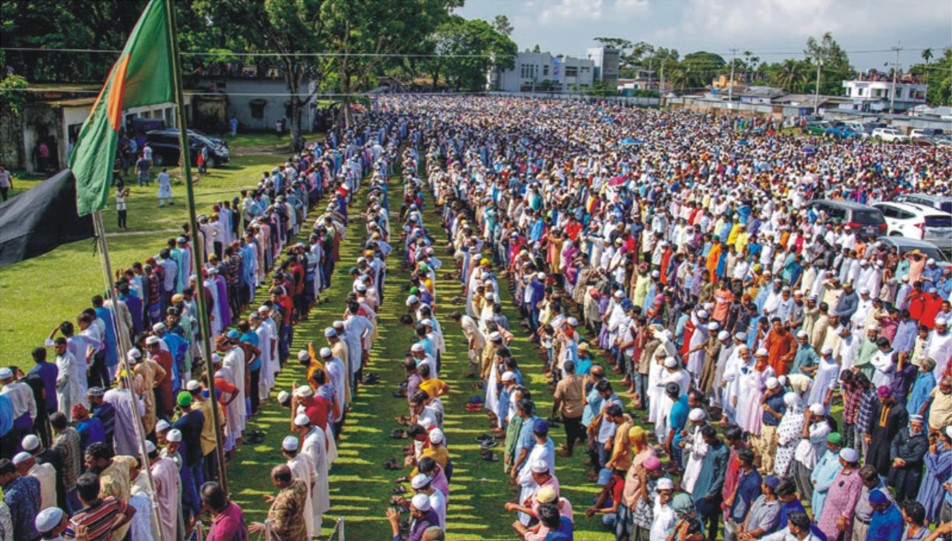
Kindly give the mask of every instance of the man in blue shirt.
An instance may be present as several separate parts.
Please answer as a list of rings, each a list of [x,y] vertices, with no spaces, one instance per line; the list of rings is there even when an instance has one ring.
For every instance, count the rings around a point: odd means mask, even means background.
[[[901,513],[893,502],[880,490],[874,490],[869,493],[869,503],[873,510],[869,526],[867,541],[900,541],[903,535],[904,521]]]
[[[47,362],[47,349],[39,347],[32,350],[32,355],[35,365],[27,374],[27,378],[34,377],[42,381],[45,392],[45,401],[42,408],[38,408],[38,414],[34,422],[34,427],[46,447],[51,443],[51,433],[49,425],[49,416],[58,410],[58,402],[56,394],[56,382],[59,370],[55,364]]]
[[[705,524],[708,539],[712,541],[716,539],[718,526],[721,514],[722,491],[725,481],[729,457],[728,447],[720,439],[715,428],[707,424],[701,430],[701,434],[709,448],[707,454],[703,457],[702,467],[692,491],[692,498],[698,511],[699,517]]]
[[[675,401],[670,411],[668,418],[668,428],[667,437],[664,444],[665,450],[672,458],[676,465],[679,471],[683,468],[682,457],[682,450],[680,443],[683,437],[682,432],[685,427],[691,407],[690,407],[687,394],[683,394],[679,396],[680,388],[677,383],[671,382],[665,386],[665,393],[671,400]]]

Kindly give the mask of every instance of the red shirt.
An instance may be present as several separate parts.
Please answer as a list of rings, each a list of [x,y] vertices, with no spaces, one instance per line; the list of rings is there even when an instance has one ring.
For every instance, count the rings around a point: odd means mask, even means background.
[[[111,526],[119,514],[126,514],[127,504],[110,496],[101,499],[98,505],[82,509],[73,515],[70,519],[67,529],[64,533],[68,538],[74,538],[77,526],[86,525],[89,541],[105,541],[110,539],[113,530]]]

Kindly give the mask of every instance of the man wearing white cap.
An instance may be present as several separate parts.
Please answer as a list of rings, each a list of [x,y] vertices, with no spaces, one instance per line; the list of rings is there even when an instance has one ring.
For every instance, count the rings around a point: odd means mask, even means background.
[[[410,517],[410,527],[407,541],[421,541],[424,537],[424,532],[432,527],[439,527],[439,518],[436,512],[432,507],[429,497],[425,494],[415,494],[410,501],[409,511]],[[400,538],[400,516],[398,511],[394,507],[389,507],[386,513],[392,529],[392,534],[394,538]]]
[[[260,372],[258,383],[258,389],[249,389],[249,392],[257,392],[260,402],[266,401],[274,384],[275,373],[280,370],[280,363],[277,357],[277,337],[273,332],[272,326],[266,324],[259,313],[252,313],[249,317],[248,322],[257,339],[257,345],[259,350]]]
[[[929,335],[924,350],[923,357],[933,358],[936,362],[935,374],[940,375],[944,375],[948,366],[949,361],[952,356],[952,332],[949,331],[949,321],[944,318],[935,318],[935,329]]]
[[[159,451],[153,443],[147,440],[146,447],[148,457],[149,469],[154,483],[157,508],[157,517],[160,524],[160,528],[166,537],[174,538],[178,523],[179,511],[181,504],[181,479],[178,466],[172,459],[161,456]]]
[[[143,403],[145,408],[145,413],[142,418],[146,433],[151,433],[157,420],[156,397],[154,390],[157,384],[166,378],[168,372],[158,363],[149,356],[143,357],[138,349],[133,348],[128,351],[127,358],[137,381],[141,383]]]
[[[814,371],[814,379],[807,402],[814,405],[819,404],[823,409],[824,415],[829,413],[830,404],[839,380],[840,366],[833,357],[832,347],[824,346],[818,363]]]
[[[356,361],[351,358],[348,344],[341,338],[338,330],[334,326],[325,328],[324,333],[325,338],[332,352],[333,356],[341,360],[345,368],[344,374],[348,375],[352,373],[351,364]],[[350,402],[351,398],[351,379],[347,376],[344,380],[345,400],[342,404],[346,404]]]
[[[440,528],[445,530],[446,526],[446,519],[447,503],[445,495],[440,491],[435,489],[432,483],[433,479],[423,473],[419,473],[411,479],[410,483],[415,494],[424,494],[430,499],[430,506],[436,514],[439,520],[439,524]]]
[[[319,427],[312,426],[307,415],[302,413],[297,415],[294,420],[294,432],[302,435],[303,443],[300,448],[301,455],[310,459],[317,473],[317,479],[311,489],[313,524],[314,531],[319,533],[322,523],[323,514],[329,510],[329,488],[326,433]]]
[[[17,381],[11,368],[5,366],[0,368],[0,382],[3,386],[0,390],[0,396],[5,396],[11,401],[13,408],[13,430],[17,441],[24,434],[32,432],[33,422],[37,417],[38,411],[31,387],[23,381]]]
[[[61,509],[57,507],[46,507],[35,517],[34,524],[37,532],[44,541],[59,541],[63,539],[60,535],[67,529],[69,516]],[[11,540],[13,532],[9,532]]]
[[[318,481],[317,471],[312,460],[298,453],[299,441],[296,436],[287,436],[282,441],[282,453],[287,460],[286,464],[290,468],[293,479],[299,479],[307,485],[306,512],[303,514],[309,539],[321,533],[314,531],[314,490]]]
[[[12,461],[17,471],[21,476],[34,478],[40,483],[40,508],[43,509],[57,505],[57,473],[53,465],[46,463],[39,464],[35,457],[26,451],[15,454]]]

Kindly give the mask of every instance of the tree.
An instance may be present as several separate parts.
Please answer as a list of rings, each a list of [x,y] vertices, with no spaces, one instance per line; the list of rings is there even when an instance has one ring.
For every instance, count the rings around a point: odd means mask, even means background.
[[[695,89],[703,88],[710,84],[712,80],[722,72],[726,64],[725,60],[720,55],[704,51],[698,51],[685,56],[679,65],[683,72],[683,77],[681,81],[681,88],[688,87]]]
[[[435,56],[427,61],[428,70],[435,84],[440,74],[445,74],[447,81],[457,91],[463,90],[476,91],[485,89],[486,74],[493,70],[511,69],[515,64],[515,57],[518,51],[517,45],[508,37],[498,32],[488,22],[478,19],[469,20],[457,15],[452,15],[440,26],[432,37]]]
[[[804,53],[813,69],[813,75],[810,82],[816,84],[816,68],[817,62],[822,62],[820,93],[840,95],[842,87],[842,81],[850,77],[854,70],[850,64],[847,54],[833,38],[831,32],[826,32],[819,41],[812,37],[808,38]]]
[[[632,48],[632,42],[624,38],[610,37],[597,37],[593,39],[604,47],[617,49],[623,51]]]
[[[510,37],[514,29],[509,20],[507,16],[501,14],[495,16],[494,20],[492,25],[495,31],[507,37]]]
[[[933,52],[932,48],[924,48],[921,53],[921,57],[927,65],[928,65],[933,57]]]

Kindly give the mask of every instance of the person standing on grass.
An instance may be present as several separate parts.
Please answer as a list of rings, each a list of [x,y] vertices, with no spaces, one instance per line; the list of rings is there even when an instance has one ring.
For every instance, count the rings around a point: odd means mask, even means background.
[[[12,176],[9,171],[7,171],[4,164],[0,164],[0,201],[4,202],[8,200],[8,192],[14,188]]]
[[[144,185],[149,186],[151,185],[151,176],[150,172],[151,164],[151,160],[146,159],[144,155],[136,161],[135,172],[139,188]]]
[[[157,194],[160,202],[160,208],[165,206],[165,200],[168,199],[169,205],[173,207],[174,203],[172,194],[170,177],[167,171],[167,168],[162,168],[161,172],[157,175],[158,190]]]
[[[126,199],[130,194],[130,190],[124,187],[124,184],[120,180],[117,184],[116,194],[117,224],[118,229],[127,230],[127,206]]]

